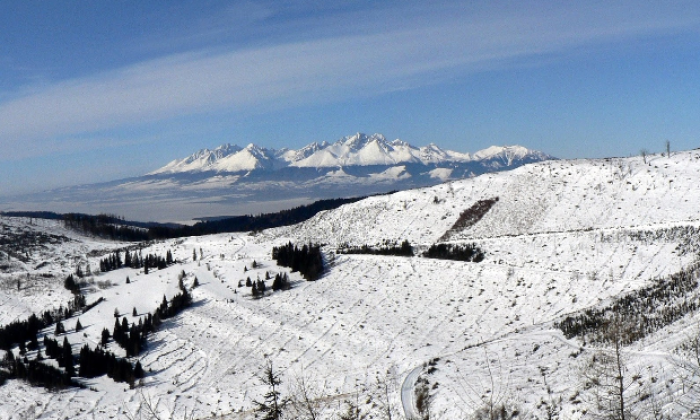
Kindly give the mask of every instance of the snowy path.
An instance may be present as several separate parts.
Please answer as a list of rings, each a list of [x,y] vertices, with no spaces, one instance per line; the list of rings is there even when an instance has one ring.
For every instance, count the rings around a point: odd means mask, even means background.
[[[416,409],[415,398],[415,393],[414,391],[417,379],[418,379],[423,368],[422,366],[418,366],[410,371],[404,380],[401,386],[401,399],[404,415],[406,419],[419,419],[419,414]]]

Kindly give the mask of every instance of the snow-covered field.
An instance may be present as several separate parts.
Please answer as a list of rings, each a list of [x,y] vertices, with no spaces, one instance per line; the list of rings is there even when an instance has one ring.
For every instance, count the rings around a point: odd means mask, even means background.
[[[178,264],[148,273],[127,268],[96,275],[83,291],[90,303],[102,296],[106,301],[65,323],[75,355],[84,343],[96,346],[103,328],[113,329],[115,308],[131,322],[156,309],[164,295],[169,298],[177,292],[178,276],[184,269],[186,286],[198,279],[193,306],[163,324],[139,359],[148,375],[135,390],[104,377],[82,381],[88,388],[49,393],[15,380],[0,387],[0,418],[133,418],[139,406],[149,402],[162,418],[181,418],[194,411],[194,418],[252,418],[253,402],[266,391],[258,378],[268,359],[281,375],[284,395],[291,394],[289,386],[304,376],[329,418],[358,396],[364,410],[377,410],[383,397],[377,390],[378,378],[386,384],[397,418],[414,409],[411,399],[416,380],[429,380],[436,419],[463,419],[489,399],[519,406],[523,415],[545,419],[545,402],[561,396],[561,418],[587,418],[585,399],[577,394],[582,389],[581,367],[591,345],[567,338],[553,324],[565,315],[599,304],[696,263],[700,246],[687,227],[700,228],[700,151],[690,151],[662,157],[595,160],[551,161],[428,188],[374,197],[321,214],[301,224],[255,234],[227,234],[150,243],[142,252],[163,255],[170,249]],[[62,239],[26,250],[24,259],[0,251],[0,325],[70,301],[62,280],[80,264],[90,263],[94,273],[105,252],[130,245],[82,236],[54,221],[0,218],[0,236],[19,230],[42,232]],[[499,199],[478,223],[448,235],[452,243],[477,243],[487,254],[482,263],[367,255],[335,255],[336,247],[408,240],[421,250],[442,238],[462,213],[477,201]],[[628,347],[631,368],[643,378],[656,377],[654,393],[660,395],[667,410],[679,408],[669,400],[679,385],[659,386],[675,376],[671,359],[680,357],[676,350],[694,330],[696,319],[691,315]],[[328,270],[318,282],[305,282],[298,273],[290,273],[294,288],[256,300],[238,282],[289,271],[274,264],[271,248],[289,241],[323,243]],[[107,347],[120,356],[125,353],[112,342]],[[74,332],[77,317],[85,330]]]

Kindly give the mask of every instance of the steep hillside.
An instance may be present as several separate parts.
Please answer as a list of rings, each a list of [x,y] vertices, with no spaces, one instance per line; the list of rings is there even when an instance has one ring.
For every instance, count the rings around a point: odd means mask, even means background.
[[[105,297],[95,308],[66,320],[67,336],[76,354],[83,343],[96,347],[103,329],[113,327],[115,308],[131,324],[176,294],[183,269],[185,287],[192,288],[193,304],[149,336],[146,348],[137,358],[147,374],[135,389],[105,377],[79,380],[89,388],[49,393],[13,379],[0,388],[0,418],[40,417],[99,418],[135,417],[138,408],[152,407],[160,418],[182,418],[194,410],[194,418],[253,418],[252,408],[266,390],[257,377],[269,361],[283,379],[282,395],[295,395],[292,385],[302,377],[325,419],[345,410],[348,400],[378,418],[388,403],[396,418],[416,414],[416,390],[427,381],[435,418],[465,418],[492,403],[518,409],[519,418],[544,418],[554,410],[564,418],[593,418],[592,387],[585,385],[584,367],[598,349],[612,346],[585,335],[566,335],[556,326],[568,316],[584,314],[587,309],[613,307],[621,298],[655,286],[684,270],[697,280],[700,227],[696,209],[700,201],[700,151],[688,151],[668,157],[565,161],[535,163],[512,171],[371,198],[324,212],[301,224],[258,233],[208,236],[142,244],[142,254],[172,252],[176,264],[149,272],[129,267],[94,275],[98,263],[107,251],[132,245],[84,237],[54,223],[2,218],[3,232],[27,230],[71,238],[40,248],[27,248],[23,257],[0,247],[0,260],[9,259],[2,274],[0,325],[27,316],[32,312],[67,303],[71,294],[61,287],[66,275],[89,261],[93,272],[82,289],[89,303]],[[685,309],[624,346],[630,410],[647,415],[656,407],[676,419],[688,414],[679,366],[693,366],[686,353],[697,319],[692,309]],[[308,282],[271,258],[272,247],[288,243],[322,243],[327,272],[318,281]],[[441,239],[453,244],[476,244],[486,255],[480,263],[427,259],[419,254]],[[408,240],[414,247],[415,257],[336,254],[340,245],[381,246]],[[293,288],[254,299],[244,280],[265,280],[266,274],[288,273]],[[649,317],[666,308],[691,308],[700,298],[694,279],[680,298],[655,295]],[[30,289],[16,290],[16,279],[36,278]],[[106,347],[122,357],[125,351],[111,341]],[[52,266],[42,265],[48,254],[59,255]],[[41,270],[49,270],[53,277],[38,282]],[[72,329],[78,317],[85,328],[78,333]],[[47,327],[41,334],[55,336],[54,327]]]

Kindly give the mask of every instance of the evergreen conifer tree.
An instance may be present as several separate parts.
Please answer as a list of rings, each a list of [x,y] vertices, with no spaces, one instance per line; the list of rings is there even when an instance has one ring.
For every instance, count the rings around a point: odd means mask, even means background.
[[[281,420],[285,407],[288,403],[288,400],[282,398],[279,389],[281,382],[279,375],[274,372],[272,362],[269,361],[263,372],[263,375],[259,378],[262,380],[263,384],[269,387],[269,391],[264,396],[264,402],[253,401],[253,404],[256,406],[255,411],[262,414],[261,420]]]
[[[145,374],[141,364],[140,361],[137,361],[135,367],[134,366],[134,371],[133,373],[134,377],[139,379],[144,377]]]
[[[102,331],[101,338],[101,342],[102,346],[106,346],[107,342],[108,343],[110,337],[110,333],[109,332],[105,327]]]

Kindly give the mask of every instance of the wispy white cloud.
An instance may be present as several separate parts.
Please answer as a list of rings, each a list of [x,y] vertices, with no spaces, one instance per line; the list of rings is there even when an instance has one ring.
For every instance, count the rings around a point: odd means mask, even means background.
[[[324,35],[311,39],[252,48],[208,49],[171,55],[88,77],[58,82],[0,102],[0,156],[43,154],[56,147],[57,139],[92,132],[103,131],[214,111],[237,112],[252,108],[284,107],[343,99],[438,82],[447,77],[463,76],[490,68],[517,65],[520,60],[564,52],[573,47],[626,40],[673,31],[698,30],[698,13],[688,13],[684,7],[695,7],[690,3],[677,3],[675,7],[631,7],[635,3],[591,2],[575,9],[559,7],[547,9],[540,4],[531,10],[523,2],[518,8],[496,6],[487,10],[467,10],[450,8],[428,11],[414,10],[394,22],[387,20],[394,11],[389,10],[361,23],[362,31],[339,31],[336,36],[327,27]]]

